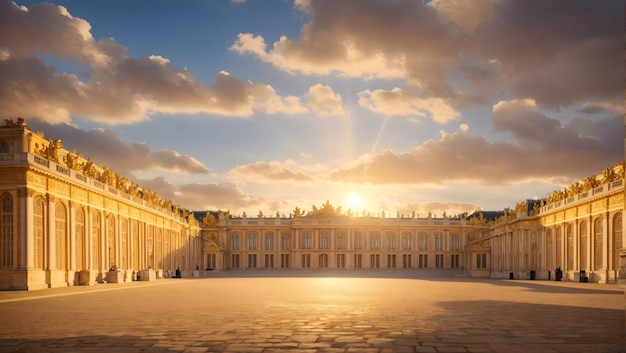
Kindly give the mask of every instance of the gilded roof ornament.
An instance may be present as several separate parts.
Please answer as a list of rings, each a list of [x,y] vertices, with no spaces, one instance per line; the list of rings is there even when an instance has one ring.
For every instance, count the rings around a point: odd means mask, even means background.
[[[49,140],[47,146],[42,146],[40,147],[38,143],[35,143],[35,154],[45,158],[52,161],[59,162],[59,158],[58,153],[62,148],[62,139],[57,139],[55,140]]]
[[[205,216],[202,220],[202,225],[205,226],[210,227],[217,226],[217,219],[209,212],[207,212]]]
[[[24,119],[20,117],[15,122],[11,119],[4,119],[4,124],[1,128],[28,128],[28,127]]]

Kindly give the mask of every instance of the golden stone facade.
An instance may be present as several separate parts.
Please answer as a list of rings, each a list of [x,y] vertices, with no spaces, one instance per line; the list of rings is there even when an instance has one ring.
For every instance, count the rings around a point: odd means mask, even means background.
[[[110,170],[83,159],[79,154],[62,149],[60,140],[46,141],[41,133],[32,133],[21,119],[16,122],[8,120],[0,130],[0,290],[28,290],[73,285],[87,285],[106,282],[113,283],[142,279],[147,280],[169,275],[177,269],[190,275],[197,268],[201,247],[199,224],[188,211],[181,210],[147,190],[142,190]]]
[[[183,276],[202,276],[214,271],[243,271],[253,269],[401,269],[431,275],[460,275],[480,277],[555,280],[559,268],[563,280],[614,283],[619,277],[624,205],[624,168],[622,162],[543,199],[520,202],[515,209],[498,212],[481,212],[460,217],[369,217],[337,213],[329,202],[305,215],[297,208],[291,218],[258,216],[254,218],[232,216],[225,212],[209,213],[199,223],[192,213],[131,182],[126,178],[83,157],[79,152],[64,150],[61,140],[46,140],[42,133],[32,132],[20,118],[16,123],[8,119],[0,129],[0,290],[27,290],[73,285],[88,285],[170,277],[179,272]]]

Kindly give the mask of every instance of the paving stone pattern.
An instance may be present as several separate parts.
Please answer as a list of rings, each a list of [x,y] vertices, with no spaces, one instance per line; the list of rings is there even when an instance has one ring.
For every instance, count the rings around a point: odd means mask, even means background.
[[[121,284],[102,284],[91,287],[72,287],[30,292],[0,292],[0,352],[182,352],[335,353],[440,352],[528,352],[551,353],[624,352],[624,293],[617,286],[586,283],[477,279],[449,277],[413,278],[404,271],[358,272],[283,272],[242,271],[213,273],[208,279],[169,279]]]

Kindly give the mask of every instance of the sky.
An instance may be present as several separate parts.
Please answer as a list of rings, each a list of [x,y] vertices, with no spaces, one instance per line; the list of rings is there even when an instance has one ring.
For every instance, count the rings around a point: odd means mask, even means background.
[[[624,2],[611,0],[431,0],[239,0],[167,1],[163,0],[59,1],[51,3],[0,0],[0,115],[3,119],[23,117],[31,128],[52,139],[61,138],[65,149],[74,150],[189,210],[228,210],[233,215],[290,215],[296,207],[307,211],[326,202],[358,214],[385,215],[459,214],[476,210],[502,210],[526,199],[545,197],[624,159]]]

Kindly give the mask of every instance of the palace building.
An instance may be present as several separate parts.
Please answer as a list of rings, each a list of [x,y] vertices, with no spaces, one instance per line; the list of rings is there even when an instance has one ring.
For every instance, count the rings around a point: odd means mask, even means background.
[[[30,290],[62,286],[88,285],[181,276],[206,276],[213,271],[244,271],[250,269],[349,269],[366,271],[370,269],[400,269],[426,275],[459,275],[479,277],[581,281],[615,283],[619,276],[624,206],[624,164],[619,163],[540,200],[526,200],[517,204],[516,209],[449,217],[417,216],[374,217],[343,214],[328,203],[304,215],[297,207],[289,218],[279,216],[235,217],[220,211],[197,215],[130,181],[125,177],[84,157],[78,152],[64,149],[60,140],[47,140],[41,132],[32,132],[22,119],[5,121],[0,131],[0,290]]]

